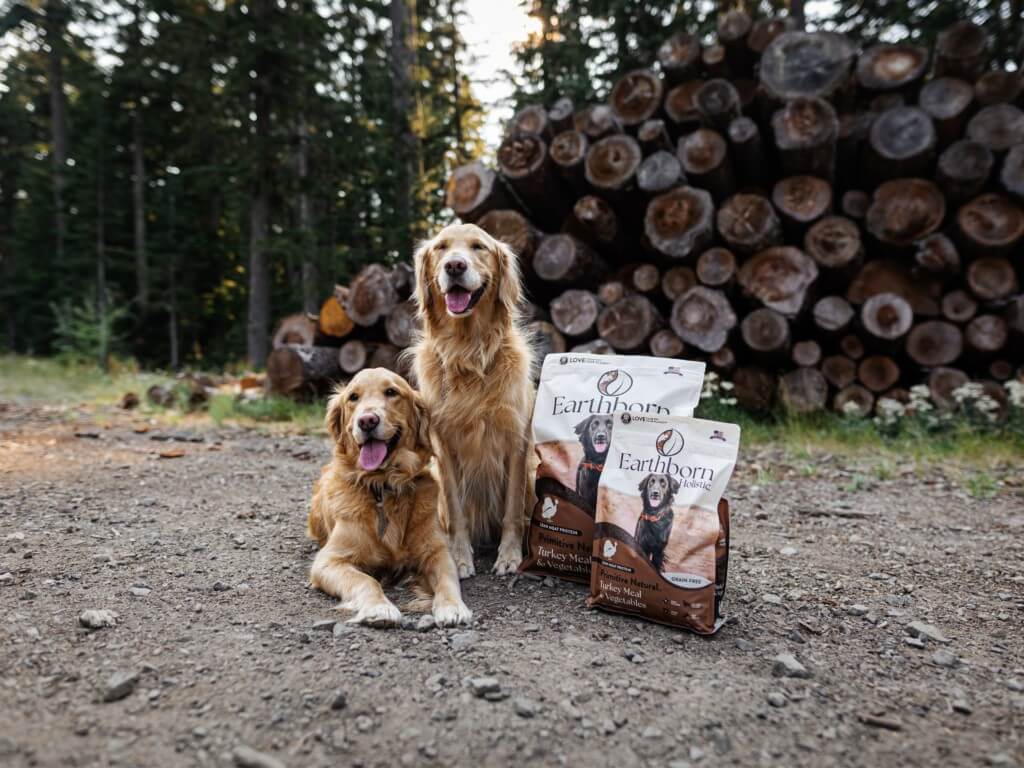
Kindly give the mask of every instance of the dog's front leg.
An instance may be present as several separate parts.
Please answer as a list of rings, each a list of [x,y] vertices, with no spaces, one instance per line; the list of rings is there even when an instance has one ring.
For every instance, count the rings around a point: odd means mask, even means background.
[[[310,572],[310,581],[313,586],[342,600],[342,607],[354,614],[349,622],[381,627],[398,625],[401,621],[401,612],[385,595],[379,582],[349,562],[328,544],[316,556]]]
[[[473,551],[470,537],[468,520],[461,499],[454,460],[447,451],[435,444],[435,449],[442,486],[443,503],[446,509],[451,552],[457,568],[458,578],[463,579],[476,575],[473,560]]]
[[[497,575],[510,575],[516,572],[522,560],[522,551],[525,516],[526,482],[528,451],[526,441],[523,440],[513,448],[507,481],[502,522],[502,530],[498,553],[493,569]]]
[[[421,566],[424,577],[433,595],[432,615],[437,625],[443,627],[469,624],[472,619],[472,613],[462,600],[457,569],[454,561],[444,541],[440,540],[424,560]]]

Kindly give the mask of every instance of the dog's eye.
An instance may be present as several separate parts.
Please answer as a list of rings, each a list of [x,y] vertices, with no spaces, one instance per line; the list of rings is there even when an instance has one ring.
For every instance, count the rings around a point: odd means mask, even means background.
[[[442,241],[438,243],[437,243],[435,247],[439,250],[443,250],[447,249],[448,245],[448,241]]]
[[[480,242],[474,242],[471,247],[475,251],[483,251],[487,249],[484,244]]]
[[[386,397],[394,397],[398,395],[398,390],[392,387],[388,387],[384,392]]]
[[[354,393],[351,393],[348,399],[351,403],[352,402],[358,401],[359,397],[358,393],[352,392]]]

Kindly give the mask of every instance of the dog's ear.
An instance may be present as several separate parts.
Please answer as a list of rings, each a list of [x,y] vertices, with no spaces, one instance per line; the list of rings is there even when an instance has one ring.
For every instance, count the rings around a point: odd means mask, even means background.
[[[641,481],[638,487],[641,493],[641,494],[645,494],[647,487],[649,482],[653,476],[653,474],[649,474]]]
[[[677,493],[680,487],[680,483],[678,479],[673,477],[669,476],[670,488],[673,495]]]
[[[413,296],[421,318],[427,318],[431,309],[431,283],[432,277],[429,266],[430,258],[434,243],[434,239],[429,239],[420,243],[413,254],[415,283]]]
[[[497,287],[497,303],[508,317],[518,317],[523,299],[522,277],[518,257],[512,249],[502,241],[489,237],[490,244],[498,266]]]
[[[339,386],[335,390],[327,405],[325,420],[325,426],[333,441],[345,447],[347,432],[342,422],[344,411],[344,403],[347,396],[347,390]]]
[[[422,447],[427,450],[431,450],[432,445],[430,434],[430,421],[429,412],[424,399],[419,392],[412,390],[412,400],[414,412],[416,441],[417,445]]]
[[[589,416],[575,426],[574,430],[576,435],[582,435],[586,430],[590,421],[593,417]]]

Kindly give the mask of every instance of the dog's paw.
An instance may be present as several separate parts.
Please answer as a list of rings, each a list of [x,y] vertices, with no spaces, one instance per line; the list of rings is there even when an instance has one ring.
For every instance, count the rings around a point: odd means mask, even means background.
[[[397,626],[401,623],[402,615],[398,608],[389,601],[385,601],[361,608],[353,617],[349,619],[347,623],[360,624],[375,627],[392,627]]]
[[[432,614],[436,625],[440,627],[453,627],[461,624],[468,625],[472,622],[472,612],[460,599],[456,602],[435,603],[433,607]]]
[[[522,561],[521,549],[518,546],[513,549],[500,549],[492,570],[495,575],[502,576],[514,575],[517,571]]]
[[[473,561],[473,553],[471,545],[467,542],[463,543],[453,542],[451,549],[451,554],[456,565],[459,579],[464,579],[475,576],[475,567]]]

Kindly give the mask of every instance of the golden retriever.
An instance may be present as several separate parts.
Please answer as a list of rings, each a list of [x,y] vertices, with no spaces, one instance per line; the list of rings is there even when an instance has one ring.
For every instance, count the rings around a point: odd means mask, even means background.
[[[528,484],[529,424],[533,400],[532,377],[533,353],[521,326],[519,306],[524,296],[517,257],[507,246],[473,224],[450,225],[419,247],[414,257],[416,281],[415,294],[423,329],[412,350],[415,376],[431,414],[434,448],[443,489],[442,508],[460,578],[474,575],[473,546],[491,538],[500,524],[500,540],[494,572],[500,575],[513,574],[520,564]]]
[[[386,597],[380,583],[370,573],[413,573],[421,595],[432,595],[432,613],[437,626],[452,626],[470,621],[472,614],[462,601],[457,571],[438,517],[438,487],[429,466],[431,460],[428,416],[421,398],[402,377],[382,368],[363,370],[345,386],[338,389],[328,403],[325,426],[335,443],[333,460],[324,468],[315,486],[308,521],[308,535],[321,546],[310,571],[310,584],[342,600],[342,608],[352,611],[351,622],[380,626],[397,625],[402,619],[399,609]]]

